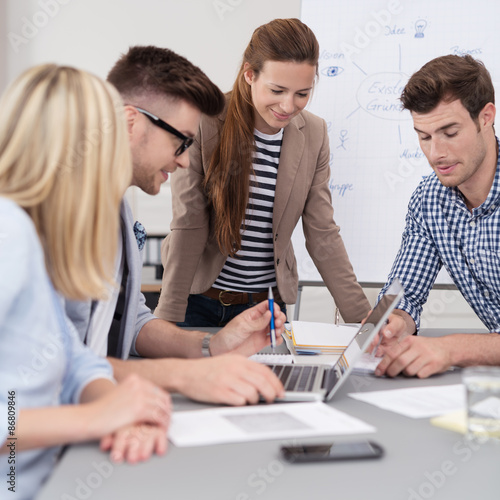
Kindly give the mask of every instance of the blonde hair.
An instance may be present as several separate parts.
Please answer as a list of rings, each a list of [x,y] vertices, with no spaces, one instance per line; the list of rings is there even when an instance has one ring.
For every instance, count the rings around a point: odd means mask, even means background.
[[[66,297],[77,300],[88,298],[102,299],[106,283],[112,283],[120,224],[119,208],[122,197],[130,182],[132,169],[130,151],[122,103],[117,91],[109,84],[90,74],[74,68],[47,64],[29,69],[10,85],[0,101],[0,195],[12,200],[25,209],[33,221],[44,249],[47,270],[55,288]]]

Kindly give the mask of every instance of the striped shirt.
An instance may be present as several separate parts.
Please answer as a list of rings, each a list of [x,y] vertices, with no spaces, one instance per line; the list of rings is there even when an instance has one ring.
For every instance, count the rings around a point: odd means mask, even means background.
[[[493,183],[487,198],[484,203],[470,212],[466,206],[464,199],[458,188],[448,188],[442,185],[434,173],[422,181],[411,197],[401,246],[389,276],[388,283],[398,276],[405,289],[405,295],[398,307],[412,316],[418,328],[421,311],[440,268],[444,265],[459,290],[480,319],[491,332],[500,332],[500,161],[497,159],[497,168]],[[381,293],[386,292],[387,283]]]
[[[271,135],[264,134],[256,130],[254,132],[256,150],[253,156],[253,167],[254,173],[250,176],[249,199],[246,210],[246,214],[240,230],[242,236],[241,249],[232,257],[228,257],[222,270],[213,287],[220,289],[253,293],[263,292],[270,286],[276,286],[276,279],[274,265],[273,236],[272,222],[276,182],[283,135],[283,128],[277,134]]]

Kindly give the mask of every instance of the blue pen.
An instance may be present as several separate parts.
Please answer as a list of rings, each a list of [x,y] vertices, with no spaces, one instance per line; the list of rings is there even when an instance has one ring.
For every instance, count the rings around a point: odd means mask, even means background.
[[[273,288],[269,287],[268,299],[268,303],[269,309],[271,312],[270,328],[271,342],[271,346],[274,352],[276,345],[276,334],[275,330],[274,311],[274,298],[273,294],[272,289]]]

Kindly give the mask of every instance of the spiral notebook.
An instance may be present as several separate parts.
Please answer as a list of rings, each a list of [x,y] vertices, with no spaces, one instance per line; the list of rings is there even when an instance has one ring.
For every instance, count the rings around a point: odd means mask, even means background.
[[[291,324],[286,322],[284,332],[282,335],[284,341],[273,349],[269,345],[259,352],[249,357],[249,359],[266,365],[279,364],[290,364],[294,363],[294,356],[287,346],[288,339],[291,339]]]
[[[269,365],[270,364],[292,364],[294,361],[294,357],[292,354],[278,353],[259,353],[254,355],[249,358],[250,359],[257,362]]]

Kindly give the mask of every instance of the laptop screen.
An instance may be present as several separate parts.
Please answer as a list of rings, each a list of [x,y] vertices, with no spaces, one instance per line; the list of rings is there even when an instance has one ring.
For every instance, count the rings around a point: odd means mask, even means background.
[[[372,333],[375,328],[375,334],[382,328],[391,312],[397,305],[403,294],[403,287],[397,278],[390,286],[370,314],[365,323],[353,339],[357,344],[362,352],[365,352],[374,336]],[[347,347],[349,348],[353,342]]]
[[[385,323],[390,314],[398,304],[404,294],[404,290],[399,280],[396,278],[391,284],[385,293],[369,315],[365,323],[361,325],[358,332],[351,341],[345,350],[343,355],[335,367],[336,377],[338,380],[333,383],[333,387],[328,389],[327,400],[335,393],[349,375],[357,361],[369,347],[373,339]],[[349,360],[347,368],[342,358]]]

